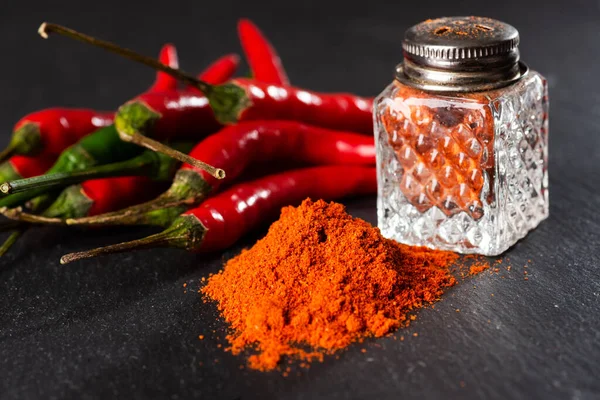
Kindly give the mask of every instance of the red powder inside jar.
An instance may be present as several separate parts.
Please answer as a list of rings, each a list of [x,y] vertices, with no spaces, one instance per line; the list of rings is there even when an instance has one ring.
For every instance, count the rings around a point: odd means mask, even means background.
[[[400,189],[410,203],[422,212],[436,206],[448,216],[464,211],[476,220],[483,216],[481,197],[485,182],[484,173],[488,178],[491,192],[494,173],[493,132],[493,117],[489,105],[488,92],[471,93],[448,96],[433,94],[395,82],[394,98],[388,104],[381,117],[390,144],[396,153],[396,157],[403,170]]]

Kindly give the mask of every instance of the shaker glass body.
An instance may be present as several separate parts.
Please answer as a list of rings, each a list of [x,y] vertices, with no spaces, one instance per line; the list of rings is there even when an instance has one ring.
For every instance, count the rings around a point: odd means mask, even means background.
[[[428,92],[394,81],[376,99],[374,109],[378,178],[378,224],[383,235],[403,243],[466,253],[497,255],[505,251],[548,216],[548,101],[546,80],[538,73],[530,70],[524,77],[509,86],[491,91],[447,94]]]

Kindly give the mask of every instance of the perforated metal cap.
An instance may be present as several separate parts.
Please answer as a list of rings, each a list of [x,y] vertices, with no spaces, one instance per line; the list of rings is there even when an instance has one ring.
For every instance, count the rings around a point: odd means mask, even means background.
[[[519,59],[519,35],[517,30],[510,25],[490,18],[478,17],[447,17],[422,22],[412,27],[406,32],[402,47],[404,59],[397,69],[397,79],[408,84],[427,90],[442,91],[472,91],[487,90],[505,86],[517,80],[526,73],[527,68]]]

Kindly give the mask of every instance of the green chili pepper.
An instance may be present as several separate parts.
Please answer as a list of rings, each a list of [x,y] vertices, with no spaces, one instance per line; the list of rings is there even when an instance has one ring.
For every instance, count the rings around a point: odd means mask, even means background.
[[[107,178],[125,176],[141,176],[148,177],[157,182],[170,182],[180,162],[165,155],[146,150],[140,155],[129,160],[105,165],[78,172],[57,174],[39,177],[40,183],[54,188],[73,185],[62,191],[56,200],[40,215],[25,213],[18,209],[5,210],[4,215],[12,219],[31,223],[54,224],[62,224],[64,218],[76,218],[85,216],[95,200],[113,203],[120,196],[125,197],[124,201],[129,202],[140,195],[141,187],[145,181],[132,181],[131,186],[115,191],[109,191],[101,194],[102,199],[93,199],[83,192],[80,183],[90,179],[95,181],[87,183],[87,187],[97,193],[111,182],[101,178]],[[192,143],[180,143],[173,146],[179,150],[187,152],[192,148]],[[110,197],[114,198],[111,202]]]
[[[66,173],[84,170],[93,166],[106,164],[112,162],[122,161],[135,156],[142,152],[142,148],[133,144],[122,142],[113,124],[100,129],[85,137],[75,144],[65,150],[46,174]],[[30,200],[30,208],[35,211],[42,210],[56,198],[59,192],[48,188],[42,185],[31,185],[29,190],[11,195],[0,199],[0,207],[6,207],[10,208],[19,206]]]
[[[171,176],[167,171],[162,171],[161,168],[168,168],[179,163],[166,155],[149,150],[144,150],[144,152],[136,157],[123,161],[75,171],[46,174],[39,176],[6,182],[0,186],[0,191],[5,194],[14,194],[40,188],[53,189],[63,188],[67,186],[77,184],[87,180],[119,176],[144,176],[155,177],[158,179],[167,174]],[[193,145],[186,143],[184,144],[176,144],[172,147],[185,151],[189,151]]]

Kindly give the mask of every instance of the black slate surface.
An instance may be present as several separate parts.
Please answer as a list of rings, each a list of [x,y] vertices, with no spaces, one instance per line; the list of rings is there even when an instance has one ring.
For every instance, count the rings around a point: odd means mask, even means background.
[[[364,95],[376,95],[390,80],[394,65],[400,60],[400,41],[405,28],[428,17],[468,14],[491,16],[511,23],[521,31],[523,59],[549,79],[551,102],[550,194],[552,215],[539,228],[507,253],[498,273],[485,273],[453,288],[435,308],[419,311],[417,320],[404,332],[405,341],[384,338],[357,345],[306,370],[295,369],[287,379],[278,372],[262,373],[239,369],[245,360],[224,352],[216,345],[223,342],[224,325],[216,319],[214,306],[203,304],[195,292],[199,279],[216,270],[241,247],[208,257],[171,250],[154,250],[60,266],[57,259],[64,253],[140,236],[148,231],[112,230],[87,233],[51,228],[31,230],[0,263],[0,399],[68,398],[101,398],[310,399],[365,398],[600,399],[600,311],[600,238],[600,190],[600,82],[599,77],[600,3],[589,1],[474,1],[318,2],[146,1],[135,6],[124,1],[106,0],[99,3],[68,1],[4,2],[0,12],[0,131],[4,145],[14,122],[28,111],[56,105],[110,109],[143,90],[154,75],[150,70],[59,37],[44,41],[35,33],[43,19],[65,24],[153,55],[164,41],[177,43],[184,68],[194,72],[222,53],[239,50],[234,27],[237,17],[250,16],[273,38],[295,84],[324,91],[351,91]],[[347,202],[351,214],[375,222],[374,197]],[[239,246],[248,245],[265,233],[262,229]]]

